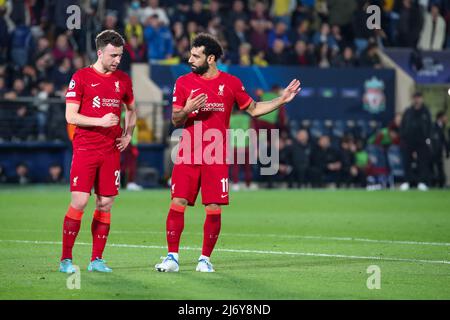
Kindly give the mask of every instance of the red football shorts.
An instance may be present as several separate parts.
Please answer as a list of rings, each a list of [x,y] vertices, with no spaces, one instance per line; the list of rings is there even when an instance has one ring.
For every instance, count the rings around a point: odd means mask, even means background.
[[[171,198],[182,198],[188,200],[188,205],[193,206],[195,202],[200,189],[201,189],[202,201],[202,205],[215,204],[228,205],[229,201],[229,190],[228,177],[229,169],[227,164],[200,165],[188,164],[176,164],[173,169],[171,184]]]
[[[70,191],[77,191],[91,193],[92,187],[95,186],[95,194],[103,196],[117,196],[120,185],[120,151],[116,150],[109,152],[103,152],[95,150],[74,149],[70,175]]]

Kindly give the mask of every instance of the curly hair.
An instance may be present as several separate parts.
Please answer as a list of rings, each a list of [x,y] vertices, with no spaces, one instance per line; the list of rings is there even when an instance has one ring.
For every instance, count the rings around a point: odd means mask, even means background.
[[[204,46],[204,52],[207,57],[210,55],[214,55],[215,59],[215,61],[217,61],[221,58],[223,54],[223,50],[218,40],[211,35],[206,33],[199,33],[194,39],[192,43],[192,47],[199,47]]]

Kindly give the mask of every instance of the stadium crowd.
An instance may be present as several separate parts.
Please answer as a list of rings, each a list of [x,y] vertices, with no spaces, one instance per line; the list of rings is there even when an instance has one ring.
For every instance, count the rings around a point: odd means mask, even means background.
[[[221,41],[225,53],[221,63],[227,64],[267,66],[272,65],[292,65],[347,68],[354,67],[383,67],[377,51],[386,47],[406,47],[427,50],[440,50],[450,47],[450,0],[444,0],[296,0],[251,0],[247,1],[157,0],[139,1],[55,0],[0,0],[0,141],[67,141],[63,99],[72,74],[96,58],[94,38],[102,29],[114,29],[123,34],[126,41],[121,68],[129,73],[131,62],[145,62],[171,64],[185,63],[189,57],[190,42],[197,33],[205,31],[214,35]],[[337,144],[332,136],[319,137],[309,151],[304,149],[305,141],[311,140],[307,130],[292,131],[280,141],[281,159],[286,159],[276,179],[288,181],[290,185],[303,185],[307,176],[311,185],[321,187],[326,179],[331,179],[339,186],[349,184],[364,186],[371,167],[364,146],[391,138],[393,144],[400,143],[391,136],[399,127],[397,119],[387,128],[373,132],[372,136],[343,136]],[[66,8],[76,3],[81,7],[81,29],[68,30]],[[381,8],[381,29],[370,30],[366,26],[369,15],[365,9],[373,3]],[[4,174],[0,167],[0,178]]]

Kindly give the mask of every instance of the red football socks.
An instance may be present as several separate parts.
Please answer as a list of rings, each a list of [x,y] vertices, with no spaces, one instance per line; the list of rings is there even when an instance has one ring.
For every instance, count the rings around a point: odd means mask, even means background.
[[[168,245],[168,252],[173,252],[178,253],[180,240],[184,227],[184,215],[185,207],[174,204],[171,204],[169,212],[167,217],[166,224],[166,237]]]
[[[102,259],[102,255],[106,244],[110,228],[110,212],[106,212],[95,210],[94,215],[91,226],[91,230],[93,239],[93,243],[91,261],[93,261],[97,258]]]
[[[72,250],[77,236],[80,229],[82,216],[84,212],[76,209],[71,206],[69,206],[68,210],[65,216],[63,226],[63,236],[62,251],[62,255],[61,260],[68,259],[72,259]]]
[[[217,241],[220,232],[221,226],[221,208],[213,210],[206,209],[206,217],[204,225],[204,233],[202,251],[202,255],[210,257],[213,250]]]

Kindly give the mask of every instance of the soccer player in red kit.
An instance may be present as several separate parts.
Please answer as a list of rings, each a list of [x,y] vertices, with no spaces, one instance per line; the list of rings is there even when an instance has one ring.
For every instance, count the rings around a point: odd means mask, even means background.
[[[168,253],[161,263],[155,265],[156,270],[162,272],[175,272],[179,271],[178,256],[180,239],[184,226],[184,214],[187,205],[194,206],[199,190],[201,189],[203,206],[205,204],[206,218],[204,224],[204,231],[202,252],[198,261],[196,271],[205,272],[214,272],[210,257],[218,238],[221,227],[221,205],[228,205],[228,165],[225,160],[227,147],[226,142],[226,131],[229,127],[230,115],[235,102],[241,110],[245,110],[252,116],[259,116],[270,112],[291,101],[300,90],[300,83],[296,78],[286,87],[280,96],[270,101],[262,102],[255,102],[247,93],[240,80],[236,77],[224,72],[219,71],[216,64],[222,54],[222,49],[218,41],[209,34],[201,33],[193,40],[189,62],[192,72],[178,78],[174,86],[172,120],[175,127],[184,126],[177,159],[172,172],[171,203],[166,222],[166,237],[168,245]],[[206,136],[209,129],[222,133],[222,154],[215,154],[214,159],[203,158],[203,154],[197,150],[204,150],[210,143]],[[205,136],[198,141],[199,132],[204,132]]]
[[[71,202],[64,219],[63,228],[63,240],[60,272],[71,273],[75,272],[72,262],[72,249],[80,228],[82,217],[93,187],[96,194],[96,208],[94,212],[91,227],[93,242],[91,261],[88,267],[88,271],[111,272],[102,257],[110,227],[111,208],[120,185],[120,153],[129,145],[136,122],[136,112],[131,80],[127,74],[117,69],[121,59],[123,51],[124,40],[121,35],[113,30],[105,30],[96,36],[97,60],[94,64],[79,70],[72,76],[66,96],[66,119],[68,123],[76,126],[73,141],[73,154],[70,177]],[[125,124],[122,130],[119,121],[123,104],[126,108]]]

